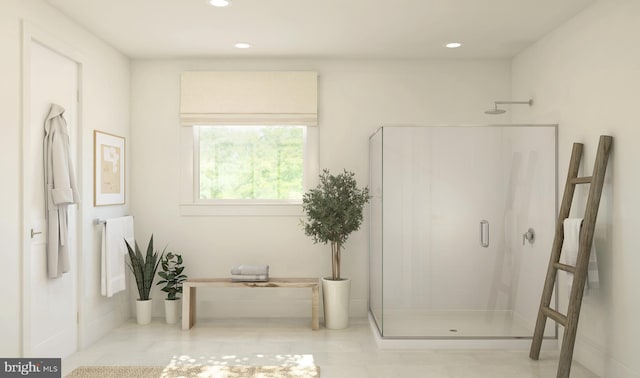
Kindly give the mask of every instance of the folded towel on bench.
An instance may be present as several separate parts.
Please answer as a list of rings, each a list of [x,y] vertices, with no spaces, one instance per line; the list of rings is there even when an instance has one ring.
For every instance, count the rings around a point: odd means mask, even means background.
[[[238,275],[232,274],[230,279],[234,282],[265,282],[269,280],[267,274],[251,275],[243,274],[245,275]]]
[[[269,265],[247,265],[241,264],[243,265],[237,265],[231,268],[231,275],[269,275]]]

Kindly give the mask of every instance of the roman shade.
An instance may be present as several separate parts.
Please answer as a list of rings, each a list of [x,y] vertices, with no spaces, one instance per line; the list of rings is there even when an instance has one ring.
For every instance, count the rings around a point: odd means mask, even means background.
[[[182,126],[205,125],[296,125],[317,126],[317,73],[308,71],[283,72],[223,71],[188,71],[181,74],[181,97],[180,112]]]

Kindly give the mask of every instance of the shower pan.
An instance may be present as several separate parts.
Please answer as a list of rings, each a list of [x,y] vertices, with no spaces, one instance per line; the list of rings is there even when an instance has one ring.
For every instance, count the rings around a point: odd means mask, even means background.
[[[532,336],[555,227],[556,203],[556,151],[557,127],[553,125],[490,125],[486,126],[383,126],[370,137],[370,187],[372,198],[370,209],[370,283],[369,298],[370,320],[382,339],[528,339]],[[555,325],[548,324],[544,337],[555,338],[557,334]]]

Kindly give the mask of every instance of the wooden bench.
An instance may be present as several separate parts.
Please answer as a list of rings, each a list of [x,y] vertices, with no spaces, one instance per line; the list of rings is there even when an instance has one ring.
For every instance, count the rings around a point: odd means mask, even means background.
[[[312,306],[311,310],[312,318],[312,329],[315,330],[319,329],[319,278],[271,278],[266,282],[235,282],[228,278],[205,278],[203,279],[189,279],[183,282],[182,324],[182,330],[189,330],[195,324],[196,314],[196,288],[201,287],[227,287],[238,288],[242,287],[255,288],[312,288]]]

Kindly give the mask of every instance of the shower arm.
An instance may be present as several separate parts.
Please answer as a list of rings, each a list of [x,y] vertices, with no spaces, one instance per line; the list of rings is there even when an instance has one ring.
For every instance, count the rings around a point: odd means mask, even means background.
[[[526,101],[494,101],[495,106],[499,105],[500,104],[527,104],[531,106],[533,103],[533,99]]]

